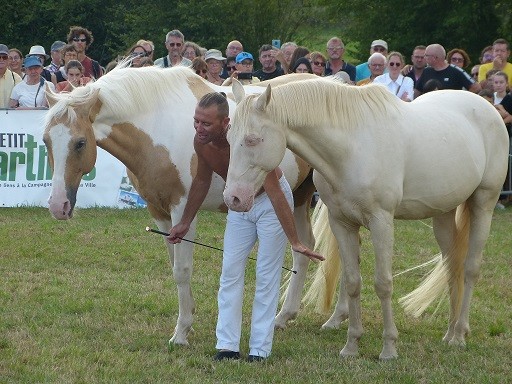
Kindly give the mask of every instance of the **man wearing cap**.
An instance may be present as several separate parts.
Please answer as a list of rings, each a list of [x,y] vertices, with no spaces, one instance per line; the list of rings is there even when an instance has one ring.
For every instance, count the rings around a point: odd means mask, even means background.
[[[279,76],[284,75],[284,71],[281,67],[277,67],[276,62],[276,56],[280,50],[276,48],[269,44],[265,44],[260,47],[259,52],[259,60],[262,66],[262,68],[252,74],[256,77],[261,81],[272,79]]]
[[[164,68],[176,66],[185,66],[190,67],[192,64],[191,60],[183,57],[184,42],[185,38],[182,32],[176,29],[176,30],[169,31],[166,35],[165,45],[168,52],[167,56],[159,58],[155,60],[154,65],[158,67]]]
[[[388,45],[386,41],[379,39],[378,40],[374,40],[371,44],[370,52],[370,56],[376,52],[380,53],[386,57],[388,53]],[[356,83],[371,76],[370,68],[367,62],[360,64],[356,66]]]
[[[222,55],[220,50],[215,49],[211,49],[206,52],[204,59],[207,64],[207,80],[217,85],[221,85],[223,83],[224,79],[220,76],[222,71],[223,65],[226,60]]]
[[[232,84],[232,79],[235,78],[243,84],[241,85],[247,85],[257,83],[261,81],[257,77],[253,77],[253,64],[254,60],[252,54],[247,52],[240,52],[235,58],[235,70],[229,78],[225,80],[222,84],[224,86],[228,86]]]
[[[21,77],[16,73],[12,72],[9,68],[9,50],[7,46],[3,44],[0,44],[0,108],[8,108],[9,104],[11,93],[14,86],[22,81]]]
[[[43,69],[43,65],[38,57],[33,55],[25,58],[24,65],[26,76],[24,81],[22,81],[15,86],[12,91],[9,103],[9,108],[32,108],[49,107],[45,96],[45,85],[48,85],[55,92],[55,87],[53,83],[44,79],[41,75]]]
[[[44,67],[44,63],[50,56],[46,54],[44,47],[40,45],[35,45],[31,47],[29,52],[26,57],[36,57],[40,60],[43,67]],[[44,68],[43,68],[40,75],[41,76],[46,80],[48,81],[52,81],[52,73],[48,70]]]
[[[78,26],[71,26],[67,36],[67,41],[69,44],[73,44],[77,53],[78,59],[81,63],[84,69],[83,76],[97,79],[103,75],[103,69],[98,62],[92,59],[86,55],[86,51],[94,41],[93,35],[88,29]]]
[[[61,41],[55,41],[51,46],[51,50],[50,54],[52,59],[50,65],[47,66],[46,69],[53,73],[59,72],[58,71],[62,64],[61,51],[61,49],[67,44]]]
[[[324,76],[333,75],[341,71],[345,72],[350,76],[350,81],[354,82],[356,75],[356,68],[355,66],[345,62],[343,59],[343,55],[345,51],[344,45],[341,39],[337,37],[332,37],[327,43],[327,51],[329,59],[326,63],[325,69]]]

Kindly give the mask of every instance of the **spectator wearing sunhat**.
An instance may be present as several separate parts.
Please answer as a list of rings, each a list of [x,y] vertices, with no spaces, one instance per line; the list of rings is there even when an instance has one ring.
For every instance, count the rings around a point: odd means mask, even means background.
[[[253,76],[253,64],[254,60],[252,54],[244,51],[237,54],[235,58],[235,70],[228,79],[225,80],[222,85],[227,86],[232,85],[232,79],[235,78],[243,84],[241,85],[247,85],[257,83],[261,81],[258,78]]]
[[[46,60],[50,57],[45,51],[44,47],[40,45],[35,45],[31,47],[29,52],[26,56],[27,58],[30,57],[37,57],[40,61],[43,67]],[[52,81],[52,72],[42,67],[42,71],[40,75],[41,76],[46,80],[48,81]]]
[[[46,69],[53,73],[57,73],[62,65],[61,50],[66,44],[65,42],[61,41],[55,41],[51,46],[50,54],[52,59],[50,65],[47,66]]]
[[[55,91],[55,86],[50,82],[45,80],[41,75],[43,69],[43,65],[38,57],[34,55],[25,58],[24,65],[26,76],[24,81],[22,81],[15,86],[12,91],[9,103],[9,108],[21,108],[26,109],[48,107],[48,104],[45,95],[45,86],[48,85],[51,90]]]
[[[370,56],[376,52],[380,53],[386,57],[388,53],[388,46],[387,42],[381,39],[372,41],[370,49]],[[369,69],[368,61],[360,64],[356,66],[356,80],[355,78],[356,83],[361,80],[371,77],[370,67]]]
[[[227,58],[223,57],[221,51],[216,49],[209,49],[206,53],[204,58],[207,64],[207,70],[208,68],[207,76],[207,80],[215,84],[220,85],[223,83],[224,79],[220,77],[223,67],[223,65],[226,59]]]
[[[8,108],[11,93],[14,86],[22,81],[21,77],[16,73],[12,72],[9,68],[9,50],[7,46],[3,44],[0,44],[0,108]]]

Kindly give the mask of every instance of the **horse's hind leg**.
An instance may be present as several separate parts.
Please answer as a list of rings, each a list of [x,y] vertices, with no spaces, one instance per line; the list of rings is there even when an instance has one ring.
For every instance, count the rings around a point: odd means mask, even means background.
[[[499,194],[493,194],[487,190],[476,192],[468,202],[470,213],[470,222],[468,250],[464,272],[464,294],[460,311],[460,316],[455,326],[453,338],[449,341],[449,345],[465,346],[465,337],[469,332],[469,314],[470,304],[474,287],[479,277],[483,250],[490,231],[491,224],[494,207]]]
[[[275,319],[275,328],[284,329],[288,321],[294,319],[297,315],[299,310],[302,293],[306,277],[307,270],[309,263],[309,259],[302,254],[293,252],[293,270],[298,272],[291,275],[290,282],[286,292],[285,300],[280,310]],[[314,241],[309,214],[309,200],[300,206],[295,207],[294,214],[297,232],[300,239],[305,245],[313,249],[314,245]]]
[[[345,278],[342,272],[340,280],[340,288],[338,298],[335,309],[330,318],[322,325],[321,329],[338,329],[343,321],[348,320],[349,313],[348,300],[349,300],[345,284]]]
[[[349,228],[339,224],[331,215],[329,220],[332,231],[338,242],[339,249],[342,256],[342,263],[343,267],[342,271],[346,293],[348,297],[349,313],[349,320],[346,344],[340,352],[341,357],[358,356],[359,341],[363,333],[360,296],[361,286],[361,279],[359,261],[360,254],[358,228]]]
[[[456,232],[455,219],[455,209],[443,215],[433,218],[433,229],[436,240],[441,250],[442,255],[445,260],[455,241]],[[450,295],[450,308],[448,329],[442,340],[446,342],[452,339],[454,332],[455,325],[459,317],[459,308],[457,308],[457,303],[460,303],[460,292],[457,288],[456,281],[462,277],[451,275],[448,280]],[[463,266],[458,265],[458,268],[461,273]],[[456,266],[452,264],[451,270],[454,270]]]

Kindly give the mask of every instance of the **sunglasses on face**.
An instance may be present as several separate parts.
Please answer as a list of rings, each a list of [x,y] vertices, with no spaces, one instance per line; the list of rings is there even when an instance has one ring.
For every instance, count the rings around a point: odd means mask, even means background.
[[[0,55],[0,60],[5,60],[5,61],[9,60],[9,57],[6,55]]]
[[[138,57],[143,57],[147,56],[147,53],[145,52],[132,52],[132,54]]]
[[[229,71],[233,71],[236,70],[236,66],[228,66],[225,68]]]
[[[76,42],[85,42],[88,40],[85,38],[73,38],[73,41]]]
[[[321,62],[315,61],[312,63],[317,66],[320,66],[325,67],[326,63],[325,62]]]
[[[179,48],[180,47],[182,46],[182,43],[168,43],[168,46],[172,47],[176,47],[175,46]]]
[[[206,74],[208,71],[205,69],[201,69],[203,70],[196,70],[196,74],[199,75],[202,73],[202,74]]]
[[[385,48],[381,47],[374,47],[373,50],[375,52],[385,52],[386,50]]]
[[[396,62],[391,62],[388,64],[392,67],[395,66],[399,67],[400,65],[400,63]]]

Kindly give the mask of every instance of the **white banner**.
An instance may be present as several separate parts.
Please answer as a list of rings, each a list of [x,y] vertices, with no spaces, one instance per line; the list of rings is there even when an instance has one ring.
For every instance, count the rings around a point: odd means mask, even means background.
[[[47,201],[51,190],[51,170],[49,166],[46,148],[42,140],[43,121],[47,110],[0,110],[0,207],[35,206],[48,207]],[[136,207],[145,206],[145,202],[137,195],[128,181],[124,165],[110,154],[99,148],[95,168],[88,174],[83,176],[77,195],[76,207],[91,207],[95,206],[116,207]]]

